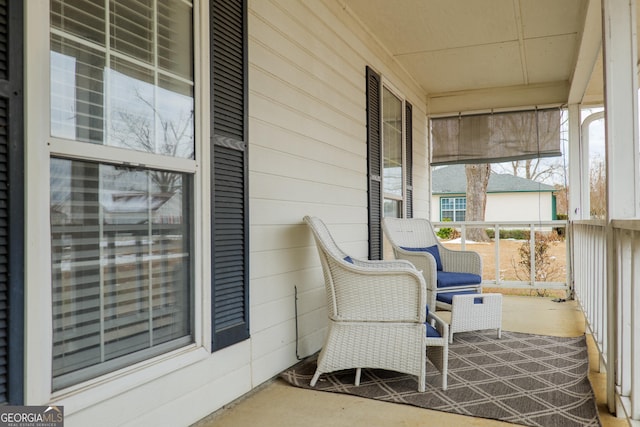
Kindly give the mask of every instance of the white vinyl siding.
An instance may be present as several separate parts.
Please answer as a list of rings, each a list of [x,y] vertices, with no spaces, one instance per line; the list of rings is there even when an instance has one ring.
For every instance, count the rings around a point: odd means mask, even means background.
[[[294,2],[276,0],[271,2],[250,1],[249,29],[250,73],[250,163],[252,244],[251,249],[251,327],[254,380],[263,381],[296,362],[295,309],[297,289],[298,355],[302,357],[317,351],[321,346],[326,322],[325,295],[317,253],[302,218],[305,214],[318,215],[328,224],[339,244],[354,257],[368,258],[366,121],[365,108],[365,69],[369,64],[413,105],[414,177],[414,216],[427,217],[429,207],[427,173],[426,115],[424,99],[418,87],[370,40],[364,30],[334,1]]]
[[[545,221],[552,220],[552,192],[506,192],[504,193],[488,193],[485,214],[485,221]],[[432,217],[435,220],[441,220],[441,204],[440,199],[445,196],[439,195],[434,195],[432,203],[433,208]]]

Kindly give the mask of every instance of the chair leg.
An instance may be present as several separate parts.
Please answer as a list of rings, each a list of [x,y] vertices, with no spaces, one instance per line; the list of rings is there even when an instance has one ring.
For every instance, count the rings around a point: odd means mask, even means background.
[[[452,329],[450,329],[449,332],[449,343],[452,344],[453,342],[453,337],[454,333]]]
[[[500,339],[501,339],[501,328],[498,328],[497,331],[497,338]]]
[[[444,349],[443,354],[442,373],[442,390],[446,392],[448,385],[448,349]]]
[[[311,388],[312,387],[316,387],[315,386],[319,378],[320,374],[320,373],[317,369],[310,383]]]
[[[361,375],[361,368],[356,368],[355,381],[355,386],[359,386],[360,385]]]

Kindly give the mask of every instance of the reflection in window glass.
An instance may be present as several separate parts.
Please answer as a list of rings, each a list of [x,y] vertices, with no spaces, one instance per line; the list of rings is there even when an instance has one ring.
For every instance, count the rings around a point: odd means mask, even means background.
[[[189,2],[164,0],[107,0],[109,8],[83,0],[51,0],[51,136],[84,142],[115,146],[139,151],[184,158],[194,158],[193,85],[193,17],[192,6]],[[96,22],[102,23],[96,31],[85,24],[96,20],[85,20],[84,7],[101,16]],[[106,13],[109,13],[107,35],[105,29]]]
[[[56,137],[92,143],[102,143],[104,139],[104,54],[99,51],[53,34],[51,38],[51,51],[50,55],[51,67],[51,134]]]
[[[53,381],[55,390],[192,342],[190,266],[192,261],[189,212],[192,205],[190,175],[154,170],[134,170],[103,164],[52,158],[51,163],[51,234],[53,299]]]
[[[398,200],[384,199],[384,217],[402,218],[402,201]]]

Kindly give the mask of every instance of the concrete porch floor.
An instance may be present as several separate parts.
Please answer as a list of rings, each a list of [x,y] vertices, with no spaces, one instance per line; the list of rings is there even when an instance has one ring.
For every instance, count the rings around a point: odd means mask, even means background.
[[[250,426],[305,427],[328,426],[336,427],[407,426],[510,426],[514,424],[423,409],[411,406],[377,401],[358,397],[296,388],[279,379],[273,379],[239,400],[228,405],[198,422],[192,427],[227,427]],[[549,298],[514,296],[505,296],[503,302],[503,330],[557,336],[578,336],[585,332],[584,318],[575,301],[558,303]],[[606,375],[597,371],[599,365],[597,351],[590,334],[587,338],[589,350],[590,372],[589,377],[594,390],[603,427],[628,426],[628,421],[609,415],[606,405]],[[442,318],[448,320],[448,312],[439,312]]]

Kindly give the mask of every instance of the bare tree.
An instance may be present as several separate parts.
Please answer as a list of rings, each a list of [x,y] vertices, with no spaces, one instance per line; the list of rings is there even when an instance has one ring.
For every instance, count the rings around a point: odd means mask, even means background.
[[[177,119],[172,115],[171,119],[166,118],[156,107],[137,91],[135,97],[140,103],[151,111],[151,115],[137,113],[121,110],[116,113],[119,120],[115,121],[112,136],[121,145],[136,150],[150,152],[175,157],[193,157],[193,110],[189,111]],[[152,171],[150,175],[159,192],[173,194],[181,190],[182,183],[181,176],[174,172]],[[186,150],[186,152],[179,153],[179,150]]]
[[[562,280],[564,272],[561,266],[550,252],[551,245],[555,245],[558,241],[558,237],[557,233],[546,234],[536,232],[534,243],[534,257],[535,275],[534,280],[537,282],[545,282]],[[518,259],[516,262],[516,256],[512,256],[511,263],[517,279],[521,281],[530,281],[532,271],[531,258],[531,248],[530,241],[528,240],[521,244],[518,250]],[[547,295],[548,290],[544,289],[536,289],[537,296],[543,297]]]
[[[551,182],[564,175],[564,166],[561,158],[537,158],[535,159],[519,160],[503,163],[493,165],[493,169],[497,172],[507,172],[515,176],[522,177],[530,180],[542,182]]]
[[[487,193],[487,188],[491,171],[491,164],[470,164],[466,165],[467,190],[466,195],[466,221],[484,221],[485,216]],[[474,241],[488,241],[490,240],[484,228],[469,228],[467,232],[467,238]]]

